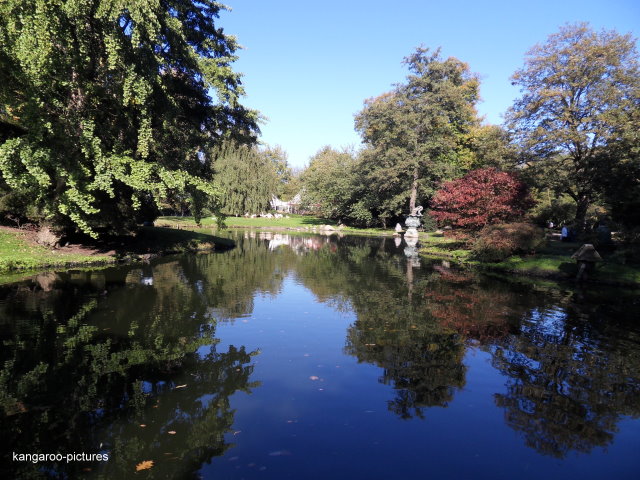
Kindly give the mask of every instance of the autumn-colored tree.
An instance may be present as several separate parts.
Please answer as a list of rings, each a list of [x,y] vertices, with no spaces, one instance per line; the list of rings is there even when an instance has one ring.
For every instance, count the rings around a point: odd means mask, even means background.
[[[437,191],[431,202],[432,208],[431,215],[440,222],[467,229],[479,229],[489,224],[511,221],[521,217],[532,204],[527,186],[513,173],[501,172],[494,168],[485,168],[471,171],[461,178],[444,183],[441,189]]]
[[[535,46],[526,55],[525,66],[513,75],[512,82],[521,88],[522,95],[507,113],[507,126],[522,151],[522,162],[528,166],[527,174],[534,176],[537,185],[555,190],[557,194],[566,194],[576,202],[575,225],[580,230],[585,230],[588,209],[597,199],[603,183],[611,170],[616,170],[619,163],[629,156],[627,147],[625,152],[616,152],[621,139],[634,123],[640,96],[640,63],[635,40],[630,34],[622,35],[614,31],[595,32],[586,23],[562,26],[559,32],[549,36],[545,44]],[[627,135],[632,145],[638,141]]]

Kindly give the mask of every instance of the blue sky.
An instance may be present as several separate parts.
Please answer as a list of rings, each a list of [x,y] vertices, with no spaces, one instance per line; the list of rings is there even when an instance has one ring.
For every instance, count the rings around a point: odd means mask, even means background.
[[[360,144],[359,136],[354,130],[353,115],[362,109],[364,100],[390,90],[394,84],[403,82],[407,72],[400,62],[420,44],[431,48],[441,47],[443,57],[454,56],[469,64],[471,70],[481,76],[481,101],[477,108],[489,123],[502,123],[502,115],[519,94],[508,78],[523,65],[524,53],[537,43],[542,43],[563,24],[581,21],[589,22],[594,29],[612,29],[640,37],[640,0],[619,0],[465,1],[398,0],[394,2],[351,0],[314,2],[303,0],[226,0],[231,12],[222,12],[219,24],[227,34],[235,35],[242,47],[234,69],[244,74],[243,80],[247,93],[244,104],[261,112],[268,120],[262,127],[262,141],[272,145],[280,145],[288,152],[290,164],[300,167],[325,144],[339,147]]]

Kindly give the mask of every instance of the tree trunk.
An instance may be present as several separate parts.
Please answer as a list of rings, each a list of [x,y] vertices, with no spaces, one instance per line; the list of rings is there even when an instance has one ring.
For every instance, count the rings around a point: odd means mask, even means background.
[[[583,194],[578,196],[577,202],[577,206],[575,218],[575,228],[578,234],[583,234],[586,229],[586,219],[587,211],[591,203],[590,199],[587,194]]]
[[[417,193],[418,185],[418,168],[416,165],[413,172],[413,178],[411,190],[409,209],[410,207],[410,213],[414,213],[416,206]]]

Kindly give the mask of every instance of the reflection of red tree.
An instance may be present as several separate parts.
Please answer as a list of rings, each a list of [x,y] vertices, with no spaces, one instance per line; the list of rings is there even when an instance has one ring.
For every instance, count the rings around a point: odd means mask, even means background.
[[[510,330],[508,321],[511,311],[509,305],[512,295],[505,293],[487,290],[476,286],[472,276],[442,267],[434,267],[439,274],[439,281],[433,284],[424,292],[424,297],[430,300],[429,309],[431,314],[443,327],[451,329],[468,338],[484,344],[508,334]]]

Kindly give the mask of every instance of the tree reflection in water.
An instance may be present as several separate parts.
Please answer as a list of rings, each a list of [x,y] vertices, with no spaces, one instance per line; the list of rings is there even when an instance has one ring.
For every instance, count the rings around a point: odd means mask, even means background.
[[[230,447],[225,438],[234,421],[228,398],[238,390],[251,390],[252,358],[241,346],[217,351],[216,325],[252,313],[255,295],[277,297],[287,276],[292,276],[314,294],[317,300],[356,314],[356,320],[346,331],[345,353],[381,368],[380,382],[394,389],[387,408],[402,419],[427,418],[429,407],[446,407],[466,384],[468,372],[464,359],[469,347],[489,352],[493,366],[506,378],[506,391],[495,392],[495,404],[505,411],[505,423],[522,434],[527,445],[544,454],[561,457],[572,451],[586,452],[610,444],[622,415],[640,415],[640,334],[631,320],[640,305],[615,310],[611,295],[506,282],[450,269],[439,262],[409,262],[392,240],[246,233],[237,238],[238,248],[220,255],[190,255],[139,267],[107,269],[101,272],[41,275],[34,280],[0,288],[1,353],[0,396],[3,452],[112,452],[113,460],[103,465],[91,464],[92,472],[81,472],[86,464],[72,463],[53,466],[50,476],[128,478],[140,461],[154,460],[165,478],[189,478],[206,462]],[[13,464],[7,478],[35,476],[38,468],[31,464]]]
[[[320,299],[346,305],[357,314],[357,320],[348,330],[345,351],[362,361],[380,366],[384,371],[379,381],[394,387],[395,396],[388,408],[402,418],[423,417],[427,407],[445,406],[453,400],[456,391],[464,387],[467,368],[463,362],[466,347],[480,348],[492,355],[492,365],[506,377],[507,393],[495,393],[496,405],[505,409],[505,421],[512,428],[523,433],[526,444],[543,454],[561,457],[572,451],[587,452],[610,443],[622,416],[640,416],[640,335],[633,319],[638,309],[637,298],[630,291],[627,307],[620,307],[620,291],[564,291],[556,286],[548,287],[509,283],[443,267],[439,262],[424,266],[420,272],[407,272],[411,265],[374,242],[344,246],[336,252],[321,251],[302,259],[298,271],[304,282]],[[323,255],[332,257],[333,261],[323,261]]]
[[[523,317],[519,334],[505,338],[488,348],[493,357],[492,364],[508,378],[506,393],[496,393],[495,404],[505,409],[505,419],[508,425],[523,434],[527,445],[542,453],[562,458],[572,451],[588,453],[595,447],[604,447],[612,442],[620,419],[625,415],[637,418],[640,414],[640,357],[637,352],[640,341],[637,331],[611,319],[607,329],[620,328],[617,337],[603,336],[595,322],[591,322],[578,304],[572,304],[562,311],[556,310],[544,311],[532,310]]]
[[[58,478],[130,478],[139,462],[150,460],[161,466],[163,478],[185,478],[194,475],[203,463],[230,448],[223,435],[232,427],[234,412],[229,407],[229,397],[238,390],[250,391],[253,354],[232,346],[225,352],[216,351],[215,322],[208,314],[206,305],[195,298],[201,293],[175,262],[129,271],[125,269],[101,272],[38,276],[34,281],[0,288],[0,316],[3,320],[0,380],[0,405],[5,412],[0,418],[2,452],[38,453],[109,452],[112,458],[106,463],[60,462],[39,464],[3,461],[3,478],[38,478],[43,474]]]

